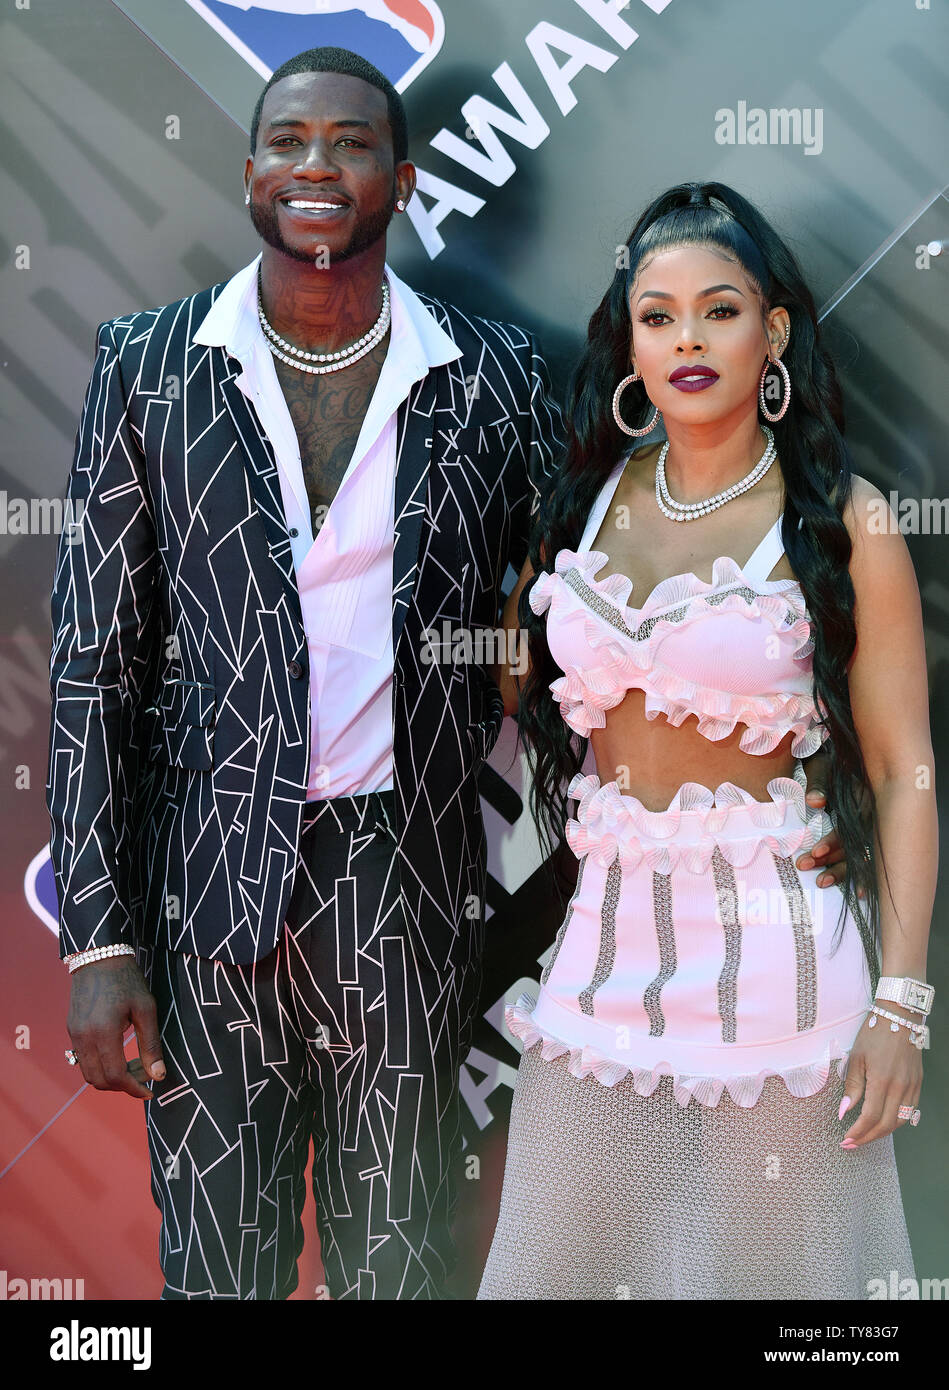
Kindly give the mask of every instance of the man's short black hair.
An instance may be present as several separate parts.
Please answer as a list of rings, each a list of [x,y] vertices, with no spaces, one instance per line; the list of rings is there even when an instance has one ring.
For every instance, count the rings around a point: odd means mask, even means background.
[[[398,164],[408,158],[407,122],[402,98],[389,80],[379,69],[358,54],[343,48],[326,46],[306,50],[287,60],[274,71],[258,98],[253,115],[250,133],[250,152],[255,153],[261,111],[266,94],[275,83],[288,76],[313,72],[329,72],[354,76],[377,88],[386,96],[388,111],[388,117],[392,135],[394,162]]]

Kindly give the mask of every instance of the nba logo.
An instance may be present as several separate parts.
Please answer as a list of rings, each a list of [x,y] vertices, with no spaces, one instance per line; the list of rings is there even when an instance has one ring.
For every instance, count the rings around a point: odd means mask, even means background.
[[[59,903],[49,846],[48,842],[31,860],[25,872],[23,887],[28,904],[39,920],[56,937],[59,933]]]
[[[230,44],[265,80],[287,59],[310,47],[337,46],[356,52],[379,68],[401,94],[438,53],[444,39],[444,21],[439,7],[431,0],[186,0],[193,10]]]

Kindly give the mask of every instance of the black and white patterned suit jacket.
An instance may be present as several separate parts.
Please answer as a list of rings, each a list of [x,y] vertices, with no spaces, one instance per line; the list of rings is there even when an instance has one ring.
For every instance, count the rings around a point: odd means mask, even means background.
[[[265,957],[279,940],[291,889],[309,770],[310,700],[307,645],[274,452],[237,380],[242,367],[225,349],[190,342],[224,282],[179,302],[103,323],[66,494],[75,520],[60,536],[52,601],[51,724],[47,788],[52,856],[60,907],[62,956],[95,945],[140,941],[238,964]],[[480,665],[433,661],[427,629],[493,627],[508,563],[520,570],[537,495],[556,458],[562,423],[531,335],[515,326],[470,317],[431,296],[419,297],[464,354],[416,383],[398,412],[393,601],[394,790],[402,902],[439,969],[474,963],[484,902],[485,846],[476,776],[504,719],[499,693]]]

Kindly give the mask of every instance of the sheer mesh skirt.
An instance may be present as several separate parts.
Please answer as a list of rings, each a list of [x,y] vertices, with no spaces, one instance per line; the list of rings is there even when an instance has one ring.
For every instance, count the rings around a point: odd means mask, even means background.
[[[778,1076],[767,1077],[758,1103],[743,1109],[724,1094],[716,1107],[675,1101],[671,1077],[662,1077],[651,1097],[638,1095],[630,1075],[611,1087],[570,1075],[568,1056],[546,1061],[535,1046],[522,1054],[515,1087],[500,1213],[478,1299],[867,1299],[869,1280],[915,1277],[895,1163],[892,1134],[847,1153],[838,1146],[858,1111],[836,1118],[844,1086],[834,1070],[820,1092],[795,1098]]]

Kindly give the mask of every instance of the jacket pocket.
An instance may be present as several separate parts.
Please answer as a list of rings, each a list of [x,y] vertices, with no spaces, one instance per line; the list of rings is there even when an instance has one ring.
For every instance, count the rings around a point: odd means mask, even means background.
[[[213,684],[170,679],[162,683],[157,693],[157,704],[149,706],[145,712],[148,759],[197,770],[210,770],[213,765],[213,742],[216,713],[215,692]]]

